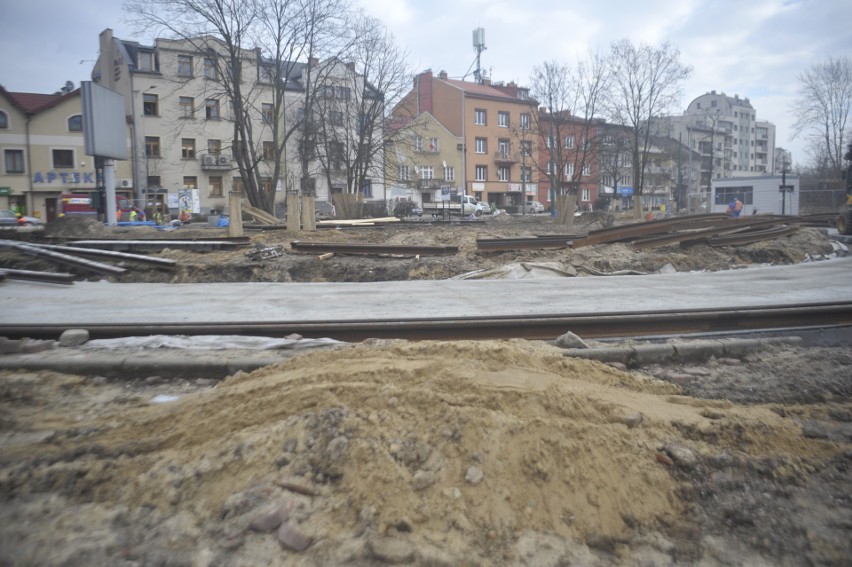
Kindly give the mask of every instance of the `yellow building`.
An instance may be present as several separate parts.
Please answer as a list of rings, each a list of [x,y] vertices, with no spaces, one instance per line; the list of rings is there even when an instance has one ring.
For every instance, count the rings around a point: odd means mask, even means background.
[[[57,215],[60,197],[64,193],[94,191],[98,185],[93,157],[85,155],[84,146],[81,94],[69,85],[63,92],[52,94],[10,92],[0,87],[0,152],[4,158],[0,175],[0,208],[6,208],[50,221]],[[116,181],[119,186],[123,178],[130,178],[130,162],[116,162]]]
[[[405,129],[394,149],[394,158],[388,160],[390,169],[387,176],[391,180],[390,205],[391,211],[400,200],[414,201],[420,204],[437,201],[441,190],[445,187],[457,188],[460,184],[460,173],[462,168],[461,137],[455,135],[428,112],[424,112],[415,118]]]

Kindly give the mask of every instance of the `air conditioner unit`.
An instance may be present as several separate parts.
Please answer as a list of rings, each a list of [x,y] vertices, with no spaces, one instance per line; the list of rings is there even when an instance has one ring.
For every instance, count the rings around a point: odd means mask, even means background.
[[[132,179],[121,179],[120,182],[120,187],[123,188],[132,188],[133,184]]]
[[[203,165],[216,165],[216,156],[210,155],[205,155],[202,160]]]
[[[219,156],[218,159],[218,165],[225,166],[230,166],[231,161],[229,157],[227,156]]]

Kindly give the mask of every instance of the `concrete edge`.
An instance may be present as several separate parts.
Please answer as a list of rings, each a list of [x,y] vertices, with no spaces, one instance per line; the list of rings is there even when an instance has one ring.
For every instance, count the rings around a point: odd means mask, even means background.
[[[594,360],[606,363],[620,363],[632,368],[654,363],[698,362],[707,360],[713,357],[719,358],[726,357],[737,358],[770,346],[781,345],[803,345],[802,337],[790,336],[788,337],[774,337],[755,339],[742,339],[730,338],[714,340],[699,340],[680,343],[652,343],[618,347],[597,347],[585,349],[574,348],[565,350],[564,356]]]

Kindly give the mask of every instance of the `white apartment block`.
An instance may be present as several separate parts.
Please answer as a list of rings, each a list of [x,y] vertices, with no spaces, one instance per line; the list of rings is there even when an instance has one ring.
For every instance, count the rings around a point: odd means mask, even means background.
[[[93,82],[125,95],[131,151],[131,176],[123,181],[121,186],[129,185],[149,209],[161,204],[174,212],[176,201],[191,192],[195,213],[221,212],[226,208],[230,191],[242,189],[242,180],[234,156],[240,149],[234,138],[233,112],[226,86],[229,81],[220,81],[226,47],[214,38],[196,38],[192,41],[159,39],[151,46],[114,38],[110,29],[100,33],[100,55],[92,73]],[[275,195],[276,211],[281,212],[287,190],[298,191],[302,185],[297,133],[288,140],[285,163],[281,163],[278,183],[273,186],[275,138],[272,129],[274,94],[270,70],[272,63],[262,58],[258,50],[243,50],[240,86],[244,99],[250,101],[248,108],[253,144],[260,158],[257,168],[264,191]],[[322,62],[311,60],[315,76],[323,76],[324,100],[349,101],[346,95],[361,85],[353,66],[332,60]],[[288,77],[284,97],[285,129],[304,119],[304,80],[308,65],[304,63],[287,63]],[[314,152],[309,162],[309,174],[318,201],[330,201],[332,194],[346,192],[346,181],[340,172],[322,167],[330,161]],[[336,111],[325,113],[333,121],[337,116]],[[366,198],[381,198],[367,191]]]
[[[655,129],[656,133],[680,140],[700,155],[700,174],[697,187],[690,190],[709,190],[711,180],[738,177],[763,176],[775,174],[775,147],[776,129],[773,123],[757,120],[757,112],[748,99],[711,91],[694,99],[688,106],[683,115],[666,117],[659,120]]]

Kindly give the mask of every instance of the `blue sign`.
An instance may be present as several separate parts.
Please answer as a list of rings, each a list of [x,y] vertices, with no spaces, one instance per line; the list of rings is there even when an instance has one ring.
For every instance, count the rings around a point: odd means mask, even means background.
[[[617,193],[622,197],[630,197],[634,195],[634,189],[631,187],[623,187],[617,189]]]

